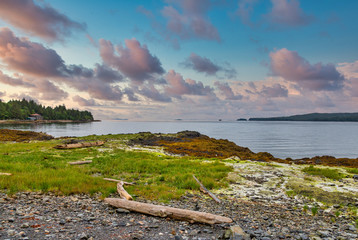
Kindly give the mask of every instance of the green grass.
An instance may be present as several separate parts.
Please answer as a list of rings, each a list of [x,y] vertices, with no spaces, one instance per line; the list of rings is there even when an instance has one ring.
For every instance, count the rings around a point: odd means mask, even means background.
[[[301,180],[295,179],[294,179],[287,182],[286,187],[291,190],[287,190],[293,195],[299,195],[304,196],[310,199],[314,199],[317,201],[330,205],[339,204],[348,205],[354,202],[355,202],[358,197],[358,194],[347,193],[339,192],[329,192],[325,191],[320,188],[309,185]]]
[[[78,193],[85,193],[89,194],[102,193],[104,197],[116,192],[116,183],[104,181],[104,177],[120,179],[137,183],[132,186],[126,186],[126,190],[132,195],[164,201],[177,198],[189,190],[199,190],[199,186],[192,177],[193,173],[208,189],[213,189],[227,186],[226,176],[232,169],[216,159],[203,160],[195,158],[183,157],[171,157],[159,154],[140,151],[127,151],[122,149],[125,142],[136,136],[128,134],[119,135],[91,136],[79,138],[85,140],[107,140],[104,146],[90,148],[59,150],[52,147],[62,142],[60,140],[42,141],[26,143],[0,143],[0,172],[8,172],[14,174],[10,176],[0,176],[0,190],[4,190],[11,194],[20,191],[33,191],[52,192],[66,195]],[[92,164],[80,165],[68,165],[69,161],[78,161],[92,159]],[[98,151],[105,149],[109,151]]]
[[[356,168],[346,168],[346,171],[349,173],[354,174],[358,174],[358,169]]]
[[[312,166],[306,167],[302,170],[302,171],[310,175],[314,175],[328,178],[334,180],[339,180],[343,178],[344,178],[345,175],[340,172],[336,169],[322,168],[315,167],[311,165]]]

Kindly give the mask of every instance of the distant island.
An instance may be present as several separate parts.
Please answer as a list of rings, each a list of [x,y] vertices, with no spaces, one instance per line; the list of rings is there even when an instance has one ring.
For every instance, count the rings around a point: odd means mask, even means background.
[[[64,105],[60,105],[53,108],[48,106],[42,106],[41,104],[37,104],[35,101],[31,100],[21,99],[23,100],[11,100],[6,103],[0,100],[0,119],[2,123],[11,122],[42,122],[53,122],[57,121],[64,122],[70,122],[74,121],[79,122],[85,122],[94,121],[92,113],[88,111],[81,111],[74,109],[67,109]]]
[[[308,114],[296,115],[283,117],[279,117],[257,118],[250,118],[249,121],[321,121],[342,122],[358,122],[358,113],[310,113]]]

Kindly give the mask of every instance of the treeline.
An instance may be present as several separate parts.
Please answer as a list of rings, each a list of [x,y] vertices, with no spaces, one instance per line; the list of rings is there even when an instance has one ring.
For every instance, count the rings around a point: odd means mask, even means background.
[[[309,113],[311,114],[296,115],[284,117],[279,117],[259,118],[251,118],[248,120],[253,121],[330,121],[353,122],[357,122],[358,120],[358,113]]]
[[[35,101],[22,99],[23,100],[11,100],[6,103],[0,100],[0,120],[24,120],[28,119],[30,114],[34,114],[36,113],[42,115],[44,120],[63,120],[86,121],[92,121],[93,119],[92,113],[88,111],[81,111],[73,109],[68,109],[63,105],[56,106],[55,108],[42,106],[41,104],[37,104]]]

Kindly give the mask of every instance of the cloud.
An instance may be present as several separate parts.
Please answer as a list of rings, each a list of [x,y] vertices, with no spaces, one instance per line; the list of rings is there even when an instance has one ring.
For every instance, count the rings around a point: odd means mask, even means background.
[[[345,88],[348,92],[349,96],[354,97],[358,97],[358,59],[357,61],[351,62],[347,62],[339,63],[337,68],[345,77],[347,79],[345,84]]]
[[[257,0],[239,0],[238,3],[238,8],[236,12],[236,15],[239,16],[239,17],[244,24],[251,26],[253,26],[253,24],[251,21],[251,15],[254,9],[254,5],[257,3]]]
[[[240,100],[244,97],[240,94],[234,94],[233,90],[232,89],[227,82],[223,83],[218,81],[217,80],[214,84],[221,93],[223,95],[224,95],[226,100]]]
[[[321,91],[325,90],[332,91],[342,89],[345,78],[337,71],[336,67],[332,64],[327,64],[317,63],[312,65],[306,60],[300,56],[294,51],[290,51],[284,48],[274,52],[270,53],[271,62],[270,64],[273,74],[281,77],[288,81],[293,82],[297,84],[302,88],[311,90],[316,91]]]
[[[54,77],[65,76],[67,69],[61,57],[54,50],[46,48],[41,44],[32,42],[25,38],[20,38],[16,37],[10,29],[6,28],[0,28],[0,58],[3,62],[7,64],[10,69],[13,69],[21,72],[44,77]]]
[[[0,90],[0,97],[2,97],[6,96],[6,92],[1,92]],[[1,100],[1,99],[0,98],[0,100]]]
[[[73,97],[72,96],[72,100],[76,102],[81,106],[98,106],[98,104],[95,100],[91,99],[87,99],[83,98],[78,95],[77,95]]]
[[[0,72],[0,81],[1,83],[6,84],[12,86],[18,86],[25,87],[29,88],[34,87],[36,86],[32,84],[28,82],[27,82],[20,78],[11,77],[5,74],[1,71]]]
[[[136,83],[139,84],[143,83],[144,81],[153,79],[155,75],[160,75],[164,73],[164,69],[162,68],[160,60],[156,57],[151,54],[148,49],[146,45],[142,45],[135,39],[129,39],[125,40],[125,46],[113,46],[111,42],[103,39],[100,39],[100,54],[104,62],[108,65],[117,69]]]
[[[277,83],[271,86],[263,86],[263,88],[260,93],[264,96],[267,97],[271,98],[282,97],[288,97],[288,89],[280,84]]]
[[[186,60],[183,64],[185,67],[194,69],[195,70],[202,73],[206,73],[206,75],[216,75],[216,73],[222,68],[212,62],[211,60],[205,57],[202,57],[194,53],[191,53],[191,54]]]
[[[72,20],[47,4],[42,6],[36,5],[33,0],[0,0],[0,17],[14,26],[29,34],[43,38],[52,41],[58,40],[62,41],[66,37],[70,36],[75,31],[85,31],[86,25]]]
[[[351,62],[338,63],[338,65],[337,69],[347,78],[358,78],[358,59],[357,61]]]
[[[95,64],[94,73],[96,78],[97,78],[104,82],[109,83],[114,83],[124,81],[123,76],[117,71],[116,71],[105,65]]]
[[[298,0],[271,0],[273,6],[270,13],[266,16],[271,23],[283,26],[302,26],[307,25],[313,21],[314,17],[306,14],[303,11],[300,7],[300,4]]]
[[[237,74],[235,69],[231,68],[229,64],[225,64],[229,66],[225,67],[215,64],[209,59],[205,57],[202,57],[194,53],[191,53],[191,54],[182,64],[184,67],[193,69],[198,72],[203,73],[207,75],[215,75],[220,71],[224,72],[225,76],[228,78],[232,78],[236,77],[236,73]]]
[[[40,79],[35,82],[36,87],[31,91],[32,95],[33,96],[37,96],[38,99],[45,100],[60,100],[64,99],[68,97],[68,93],[64,91],[57,86],[53,83],[51,81]]]
[[[169,96],[164,93],[161,93],[158,89],[157,90],[153,84],[146,84],[142,86],[137,90],[135,91],[146,97],[155,101],[162,102],[170,102],[172,101],[170,96]]]
[[[67,98],[68,94],[53,83],[50,81],[43,79],[25,79],[27,80],[17,77],[11,77],[5,74],[1,71],[0,72],[0,83],[6,84],[8,85],[17,87],[21,87],[31,92],[31,95],[43,100],[59,100]]]
[[[127,97],[129,101],[139,101],[139,100],[135,94],[135,93],[132,89],[128,88],[125,88],[124,91],[124,93]]]
[[[206,15],[212,5],[211,0],[198,0],[194,1],[190,0],[174,0],[172,1],[167,1],[174,4],[170,5],[164,7],[161,12],[164,17],[168,20],[166,27],[168,31],[177,36],[181,39],[190,39],[197,38],[201,39],[214,40],[220,42],[221,40],[218,31],[212,24]],[[173,6],[177,6],[180,10],[177,9]]]
[[[197,82],[191,79],[188,79],[184,80],[181,74],[177,73],[173,70],[171,70],[167,73],[166,77],[167,83],[168,81],[168,85],[165,89],[165,92],[169,95],[173,97],[181,99],[182,95],[190,95],[205,96],[214,95],[213,90],[212,88],[208,86],[204,86],[202,82]]]
[[[25,38],[20,38],[15,36],[12,31],[7,28],[0,28],[0,58],[7,66],[8,70],[18,72],[27,76],[31,75],[31,81],[25,81],[21,78],[11,78],[2,76],[0,81],[7,84],[28,87],[32,87],[31,84],[44,90],[41,86],[36,84],[45,78],[49,78],[51,82],[42,82],[45,86],[49,87],[49,93],[44,92],[41,98],[52,99],[54,94],[59,94],[58,97],[63,99],[67,95],[52,83],[51,81],[65,84],[80,91],[85,91],[89,93],[91,97],[104,100],[114,101],[118,101],[122,99],[123,94],[120,89],[116,84],[124,81],[123,76],[117,71],[104,64],[96,64],[94,69],[87,68],[80,65],[66,65],[63,59],[52,49],[47,48],[38,43],[32,42]],[[142,56],[137,52],[132,53],[141,58]]]

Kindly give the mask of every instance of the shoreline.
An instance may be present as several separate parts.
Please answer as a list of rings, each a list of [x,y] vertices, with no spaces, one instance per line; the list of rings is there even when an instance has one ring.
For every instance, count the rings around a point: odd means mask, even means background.
[[[84,123],[97,122],[101,122],[101,120],[61,120],[0,120],[0,124],[3,125],[21,125],[34,124],[32,125],[39,124],[49,124],[56,123],[60,124],[75,123]]]

